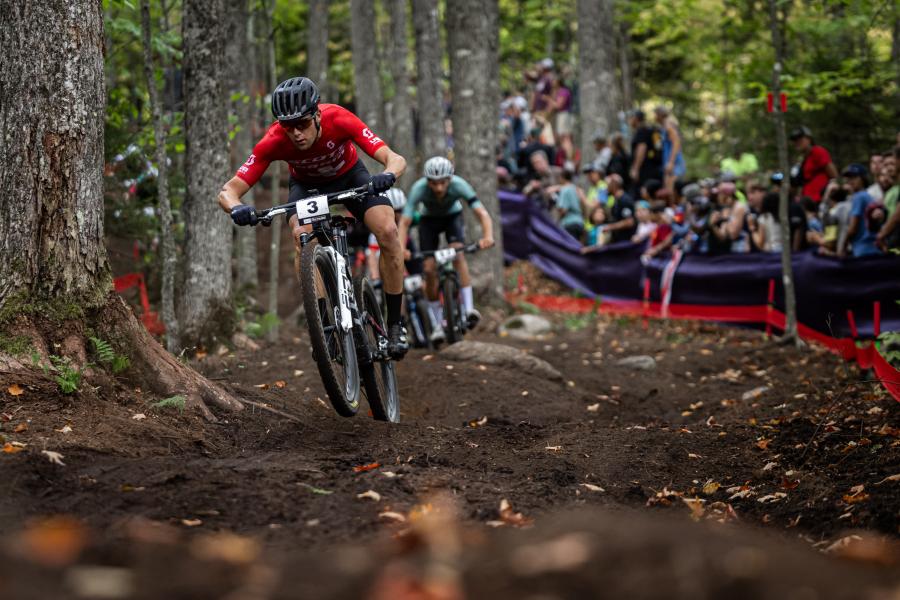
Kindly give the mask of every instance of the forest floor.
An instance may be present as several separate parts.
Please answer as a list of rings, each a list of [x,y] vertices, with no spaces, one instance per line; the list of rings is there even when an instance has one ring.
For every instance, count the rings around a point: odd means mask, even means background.
[[[0,597],[7,598],[545,598],[900,598],[900,406],[853,367],[817,347],[799,350],[767,342],[759,331],[696,323],[651,322],[645,330],[639,320],[555,316],[555,333],[539,341],[515,341],[495,334],[499,315],[492,315],[472,339],[513,345],[549,362],[563,374],[563,382],[545,380],[525,370],[449,360],[439,352],[415,350],[399,365],[402,423],[377,423],[362,410],[354,419],[340,418],[330,407],[309,354],[307,336],[300,329],[284,330],[279,341],[254,350],[211,352],[193,365],[238,396],[284,414],[253,406],[211,424],[173,408],[156,408],[140,389],[88,389],[66,396],[41,376],[29,381],[0,380]],[[633,370],[616,362],[633,354],[654,357],[655,370]]]

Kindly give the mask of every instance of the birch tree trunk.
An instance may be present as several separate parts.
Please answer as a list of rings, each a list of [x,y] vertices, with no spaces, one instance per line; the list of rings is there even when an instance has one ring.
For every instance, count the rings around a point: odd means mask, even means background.
[[[579,85],[579,103],[580,107],[579,130],[582,161],[588,161],[593,155],[592,134],[599,129],[610,135],[617,127],[617,114],[621,104],[619,86],[615,76],[616,62],[612,0],[577,0],[578,28],[577,36],[579,55],[577,70]]]
[[[153,58],[149,0],[141,0],[141,20],[143,37],[144,69],[148,89],[156,149],[158,202],[157,212],[159,216],[160,224],[161,269],[162,273],[161,308],[162,319],[166,330],[166,346],[169,352],[175,353],[180,350],[178,322],[175,312],[174,282],[177,265],[177,260],[168,187],[168,159],[166,145],[166,137],[155,74],[155,68]]]
[[[618,43],[619,62],[620,74],[622,82],[622,99],[621,108],[628,110],[632,108],[635,102],[634,95],[634,82],[632,70],[630,46],[631,42],[629,26],[624,22],[619,29],[620,34],[617,39]]]
[[[328,0],[309,0],[309,17],[307,31],[308,38],[307,49],[308,63],[307,76],[315,82],[319,89],[324,102],[335,102],[336,98],[332,96],[330,83],[328,79],[328,68],[329,64],[328,43],[329,38],[328,23]]]
[[[779,216],[780,234],[782,247],[781,256],[783,285],[785,293],[785,304],[786,322],[783,340],[787,342],[793,342],[799,346],[801,341],[797,333],[796,303],[791,253],[792,247],[789,218],[789,177],[785,176],[780,187]],[[768,6],[771,36],[776,55],[773,70],[773,92],[775,99],[774,118],[778,158],[780,171],[787,175],[789,171],[787,140],[784,117],[780,109],[781,75],[784,58],[784,45],[782,23],[779,19],[778,10],[778,0],[768,0]]]
[[[419,145],[423,160],[439,155],[444,156],[448,153],[444,128],[444,117],[442,83],[442,50],[438,20],[438,0],[413,0],[412,5],[417,73],[416,78],[416,97],[418,117]]]
[[[217,17],[224,14],[223,0],[184,0],[183,24],[186,166],[187,192],[183,208],[185,227],[185,278],[180,305],[180,324],[182,328],[182,345],[186,347],[209,346],[230,336],[233,330],[234,316],[231,300],[232,223],[225,213],[217,209],[216,198],[223,183],[229,178],[226,92],[223,84],[226,80],[223,56],[226,31],[224,19]]]
[[[412,168],[408,168],[400,180],[399,185],[404,191],[409,190],[416,177],[411,98],[409,88],[409,76],[407,67],[408,57],[408,25],[407,0],[389,0],[391,17],[390,54],[390,68],[395,88],[395,93],[392,103],[392,120],[393,124],[389,146],[409,161]]]
[[[255,141],[252,137],[253,114],[250,88],[253,70],[253,61],[249,60],[253,35],[253,25],[247,0],[232,0],[228,7],[228,32],[226,50],[226,63],[230,69],[228,96],[231,100],[230,107],[232,114],[236,117],[237,129],[231,148],[230,172],[234,172],[247,158],[251,152]],[[235,227],[236,257],[236,279],[237,291],[252,298],[258,286],[257,229],[252,227]],[[255,205],[253,187],[241,198],[244,204]]]
[[[27,360],[0,350],[0,369],[8,373],[29,370],[35,355],[46,365],[51,354],[61,356],[84,375],[88,387],[103,381],[102,368],[89,365],[85,341],[88,335],[100,337],[130,359],[130,367],[121,376],[152,393],[164,396],[184,394],[187,406],[198,408],[209,419],[215,418],[205,402],[227,409],[241,409],[239,402],[167,353],[145,330],[113,289],[103,235],[103,160],[105,105],[103,12],[101,3],[45,0],[38,2],[5,2],[0,37],[3,59],[0,64],[0,148],[2,196],[0,200],[0,332],[26,338],[32,354]]]
[[[503,270],[502,237],[495,168],[497,136],[497,108],[500,97],[498,73],[499,19],[497,0],[448,0],[446,22],[450,60],[455,162],[455,171],[472,184],[479,198],[493,219],[496,246],[492,249],[474,254],[469,262],[474,285],[482,292],[482,301],[493,304],[503,302]],[[467,217],[467,238],[474,241],[479,227],[470,213]]]
[[[355,91],[356,113],[377,135],[384,135],[385,119],[383,108],[383,98],[377,58],[377,43],[375,31],[375,11],[374,0],[351,0],[351,44]]]
[[[267,312],[275,317],[270,321],[271,325],[267,333],[267,340],[272,341],[277,340],[279,334],[278,309],[282,223],[283,219],[275,219],[270,228],[271,236],[269,262],[269,279]],[[274,27],[273,17],[276,0],[267,0],[265,7],[265,21],[267,66],[269,81],[269,90],[274,90],[278,82],[276,69]],[[268,169],[271,178],[270,183],[270,190],[271,202],[273,206],[279,203],[281,170],[281,161],[275,161]]]

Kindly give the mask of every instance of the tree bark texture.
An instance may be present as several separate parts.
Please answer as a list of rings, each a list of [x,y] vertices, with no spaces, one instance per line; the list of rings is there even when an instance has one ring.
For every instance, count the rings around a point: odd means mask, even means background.
[[[155,74],[155,65],[153,59],[149,0],[141,0],[141,20],[143,37],[144,69],[148,89],[156,150],[158,201],[157,211],[160,223],[161,271],[162,272],[161,309],[162,319],[166,329],[166,344],[169,351],[175,354],[180,348],[178,323],[175,312],[174,282],[177,265],[177,259],[174,236],[172,228],[172,216],[168,186],[168,160],[166,146],[166,137]]]
[[[450,59],[454,141],[455,169],[457,173],[471,183],[494,221],[494,235],[497,245],[492,249],[475,254],[469,262],[474,284],[478,287],[484,301],[491,303],[503,302],[503,262],[499,202],[497,195],[495,164],[497,137],[497,105],[500,99],[499,78],[491,76],[497,72],[499,37],[499,13],[497,1],[459,0],[448,0],[446,21]],[[470,213],[467,217],[467,238],[475,241],[478,228]]]
[[[579,129],[581,154],[584,160],[590,160],[594,153],[591,139],[595,130],[602,130],[609,136],[617,127],[617,114],[621,104],[619,86],[616,80],[615,25],[613,19],[613,0],[577,0],[578,24],[577,40],[579,49],[579,57],[577,69],[579,85],[579,104],[580,108]]]
[[[413,0],[412,4],[417,72],[416,77],[416,98],[418,113],[419,146],[424,160],[437,155],[446,156],[447,150],[444,123],[443,92],[442,87],[442,49],[438,18],[438,0]]]
[[[255,141],[252,137],[254,119],[252,91],[253,62],[250,58],[254,32],[247,0],[233,0],[228,6],[228,32],[226,50],[226,63],[230,70],[228,95],[231,100],[231,111],[236,117],[237,129],[231,148],[230,171],[234,172],[247,158],[252,151]],[[236,284],[239,292],[253,293],[258,287],[257,229],[252,227],[235,227],[236,259]],[[242,198],[243,204],[254,205],[254,189],[252,187]]]
[[[630,48],[631,40],[629,27],[627,23],[622,23],[619,30],[620,34],[617,39],[618,43],[619,65],[622,84],[622,99],[621,108],[628,110],[632,108],[635,102],[634,93],[634,81],[632,71],[632,64]]]
[[[407,159],[410,165],[401,179],[399,185],[404,190],[408,190],[416,179],[415,158],[415,149],[413,135],[413,117],[407,64],[409,52],[408,37],[408,15],[407,8],[408,0],[389,0],[391,17],[390,54],[390,70],[394,81],[395,93],[392,102],[392,118],[393,124],[390,141],[391,148]]]
[[[276,219],[270,228],[271,235],[269,261],[268,313],[277,316],[280,278],[280,258],[282,219]],[[278,82],[275,54],[274,20],[275,0],[268,0],[265,5],[265,24],[267,60],[269,79],[269,89],[274,90]],[[271,201],[273,206],[280,203],[280,191],[281,161],[276,161],[269,166]],[[274,320],[272,325],[267,334],[267,340],[276,341],[279,334],[278,320]]]
[[[0,186],[0,313],[17,312],[17,305],[39,301],[62,301],[87,308],[104,303],[111,283],[103,237],[103,127],[106,103],[103,54],[104,46],[102,9],[99,2],[67,2],[63,0],[20,2],[3,0],[0,47]]]
[[[229,337],[233,326],[233,313],[231,301],[232,222],[216,205],[217,193],[228,178],[228,154],[226,77],[224,59],[225,20],[215,16],[224,14],[223,0],[185,0],[183,22],[186,157],[187,192],[183,208],[186,231],[185,244],[185,277],[180,304],[180,322],[182,329],[182,344],[186,347],[209,344],[219,336]]]
[[[328,48],[328,41],[329,37],[328,22],[328,0],[309,0],[309,17],[307,31],[307,53],[308,61],[307,76],[317,84],[323,99],[327,102],[336,102],[337,98],[332,96],[328,76],[329,57]]]
[[[383,99],[377,55],[377,43],[375,29],[376,18],[374,0],[351,0],[351,44],[355,91],[356,114],[378,135],[384,135],[385,119],[383,111]]]
[[[789,179],[786,175],[780,187],[779,214],[780,235],[782,247],[781,256],[783,285],[785,293],[785,307],[786,321],[783,339],[800,344],[800,339],[797,332],[796,301],[791,257],[792,244],[789,219]],[[779,99],[781,90],[781,74],[784,58],[783,21],[779,19],[778,8],[778,0],[768,0],[769,19],[773,46],[775,50],[775,63],[773,67],[773,96]],[[780,109],[780,105],[777,101],[773,111],[779,167],[783,174],[789,174],[789,167],[787,147],[787,139],[784,116]]]

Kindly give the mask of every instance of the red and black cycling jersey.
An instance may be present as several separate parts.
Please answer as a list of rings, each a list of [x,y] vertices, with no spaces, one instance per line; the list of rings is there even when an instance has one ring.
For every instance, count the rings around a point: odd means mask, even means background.
[[[236,176],[252,186],[260,179],[272,161],[282,160],[288,163],[291,176],[301,182],[317,183],[333,180],[349,171],[359,159],[353,142],[374,158],[374,152],[386,145],[384,141],[373,133],[355,114],[340,106],[332,104],[320,104],[321,120],[319,137],[309,150],[301,150],[296,147],[278,122],[272,124],[262,139],[258,142],[249,158],[237,171]]]

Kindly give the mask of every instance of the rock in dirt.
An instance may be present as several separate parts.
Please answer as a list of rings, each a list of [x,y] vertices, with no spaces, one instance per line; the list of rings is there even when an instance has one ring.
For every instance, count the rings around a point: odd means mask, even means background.
[[[517,339],[528,340],[536,340],[545,339],[552,331],[552,324],[546,318],[535,315],[525,314],[511,316],[503,322],[498,330],[501,336],[509,336]]]
[[[449,360],[465,362],[466,361],[476,362],[482,364],[513,368],[528,371],[538,376],[557,381],[563,381],[562,374],[551,365],[545,361],[516,348],[501,344],[470,341],[463,341],[452,345],[441,351],[440,356]]]
[[[637,370],[654,370],[656,367],[656,362],[653,357],[646,355],[634,355],[636,356],[631,356],[618,360],[616,364],[620,366]]]
[[[255,351],[260,350],[260,346],[248,336],[244,333],[238,332],[232,338],[232,342],[237,349]]]

